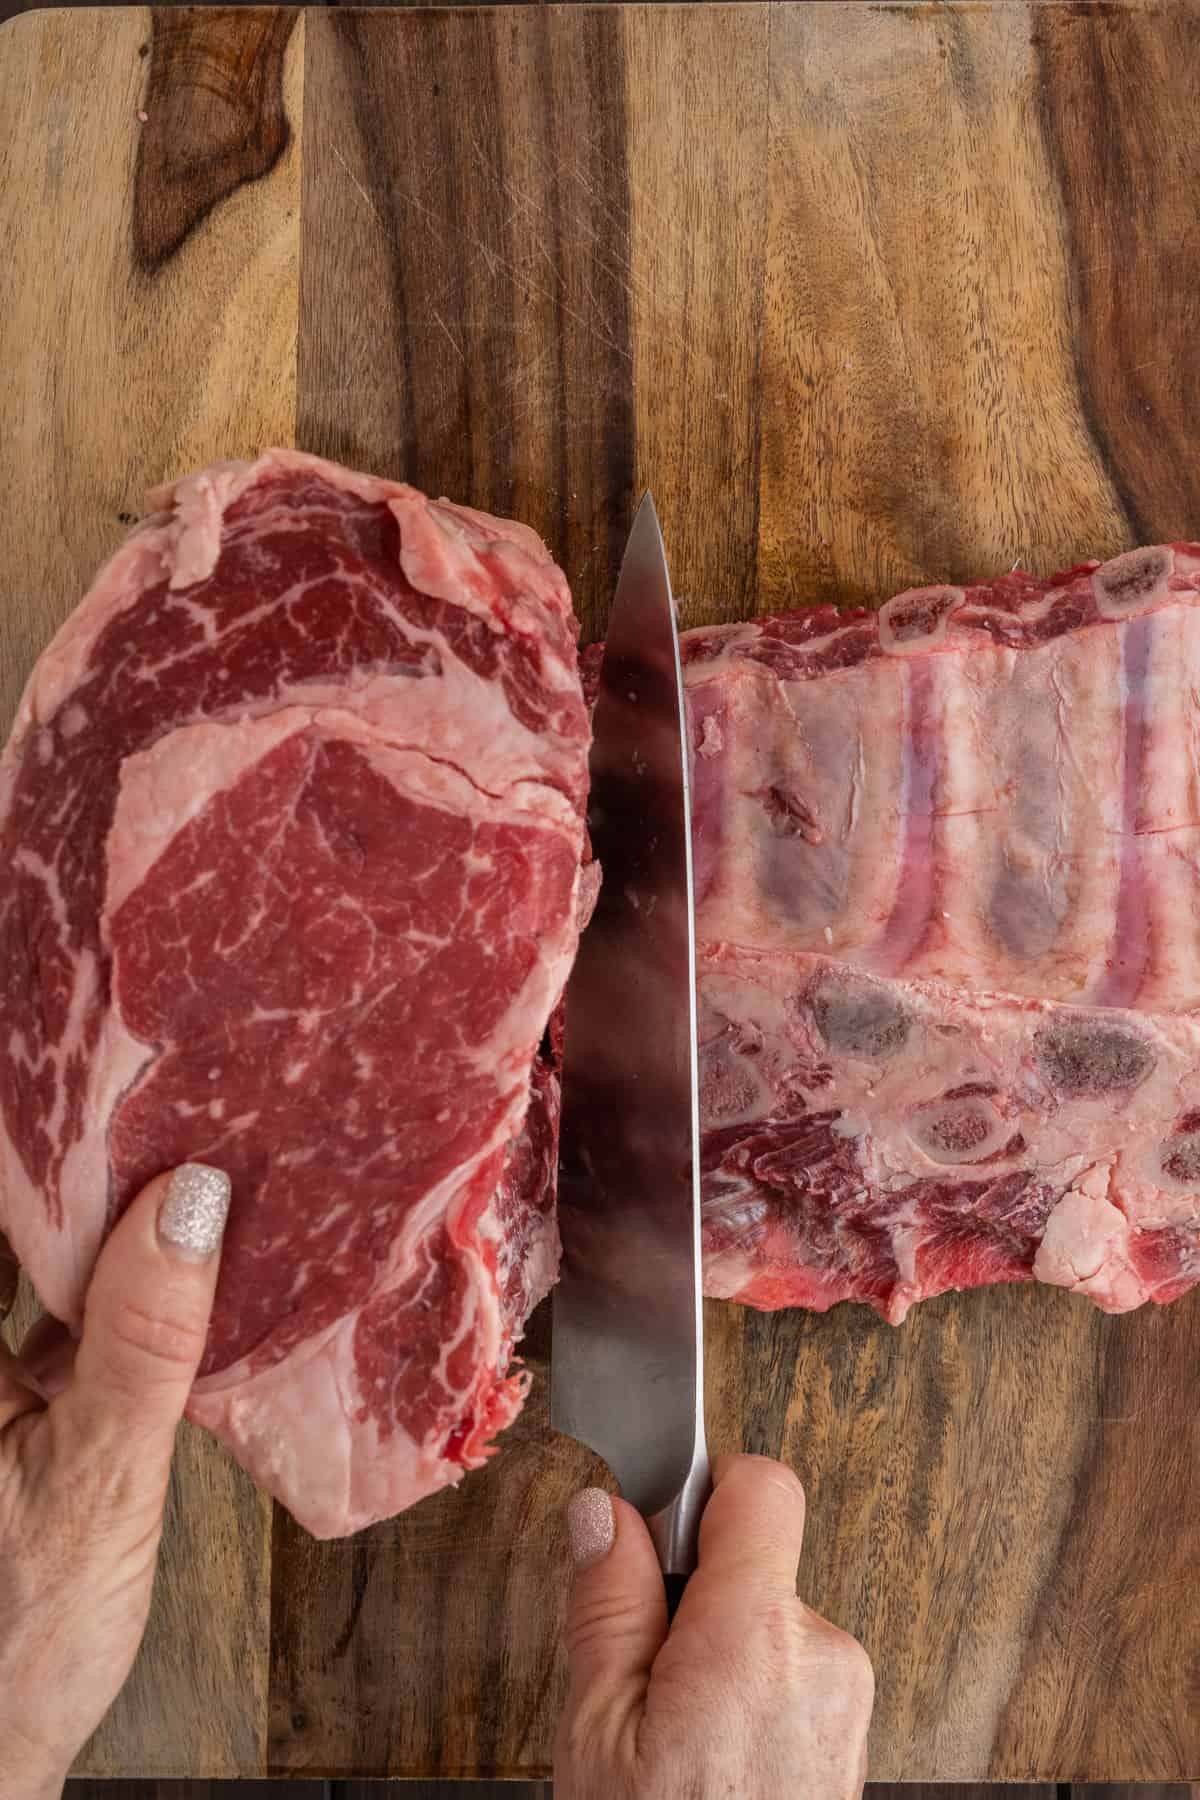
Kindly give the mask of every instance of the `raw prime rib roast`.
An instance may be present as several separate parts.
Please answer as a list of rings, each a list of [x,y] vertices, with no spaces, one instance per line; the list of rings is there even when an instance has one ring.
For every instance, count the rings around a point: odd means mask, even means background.
[[[818,610],[687,635],[685,650],[693,754],[700,961],[706,1291],[766,1308],[864,1300],[898,1323],[913,1302],[951,1288],[1034,1278],[1075,1289],[1113,1312],[1179,1296],[1200,1278],[1200,545],[1143,550],[1039,582],[1017,573],[983,586],[908,591],[870,615]]]
[[[556,1097],[536,1052],[576,950],[588,735],[568,587],[533,533],[301,455],[272,452],[253,465],[224,464],[153,496],[154,512],[117,553],[33,671],[0,771],[0,983],[3,999],[0,1221],[49,1310],[76,1325],[101,1237],[147,1178],[189,1159],[228,1169],[234,1194],[209,1345],[189,1410],[317,1535],[341,1534],[399,1510],[483,1461],[491,1437],[519,1411],[527,1379],[509,1368],[525,1315],[553,1282],[559,1257],[552,1210]],[[532,1074],[544,1102],[522,1137]]]
[[[526,1391],[511,1357],[526,1315],[555,1279],[558,1002],[597,873],[584,859],[587,720],[566,583],[530,532],[310,458],[279,452],[180,481],[118,553],[36,668],[0,769],[0,976],[4,997],[1,1221],[50,1310],[75,1324],[102,1235],[148,1176],[188,1159],[229,1170],[235,1195],[209,1347],[189,1410],[316,1534],[341,1534],[400,1509],[480,1463]],[[1040,1277],[1116,1310],[1180,1295],[1200,1276],[1200,796],[1197,792],[1200,548],[1176,545],[1059,576],[905,593],[874,615],[818,610],[686,634],[700,951],[705,1266],[707,1291],[764,1308],[863,1300],[897,1323],[914,1300],[954,1287]]]

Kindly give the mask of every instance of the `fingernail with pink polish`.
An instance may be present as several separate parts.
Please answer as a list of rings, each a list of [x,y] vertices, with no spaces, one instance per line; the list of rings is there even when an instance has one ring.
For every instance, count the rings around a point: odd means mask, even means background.
[[[202,1262],[214,1254],[222,1240],[231,1197],[231,1180],[225,1172],[204,1164],[188,1163],[174,1170],[159,1209],[158,1228],[160,1239],[183,1260]]]
[[[567,1526],[570,1551],[577,1568],[586,1569],[599,1562],[611,1550],[615,1536],[615,1524],[611,1497],[605,1490],[592,1487],[581,1491],[572,1498],[567,1507]]]

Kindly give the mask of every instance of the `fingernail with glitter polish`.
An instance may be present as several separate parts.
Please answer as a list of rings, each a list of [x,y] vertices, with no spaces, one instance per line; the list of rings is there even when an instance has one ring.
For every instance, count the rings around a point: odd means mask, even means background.
[[[615,1536],[615,1522],[610,1495],[604,1490],[594,1487],[582,1490],[573,1497],[567,1506],[567,1526],[570,1551],[577,1569],[587,1569],[602,1560],[612,1548]]]
[[[229,1175],[220,1170],[200,1163],[188,1163],[177,1168],[172,1175],[158,1212],[158,1234],[165,1246],[184,1260],[202,1262],[212,1256],[220,1245],[230,1204],[231,1186]]]

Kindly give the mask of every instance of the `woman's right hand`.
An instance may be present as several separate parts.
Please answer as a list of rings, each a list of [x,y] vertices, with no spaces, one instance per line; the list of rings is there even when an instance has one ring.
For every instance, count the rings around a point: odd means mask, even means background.
[[[804,1606],[795,1590],[805,1513],[804,1490],[789,1469],[769,1459],[737,1455],[716,1461],[713,1492],[701,1523],[699,1561],[668,1631],[663,1581],[646,1525],[633,1507],[594,1488],[576,1497],[567,1517],[578,1566],[568,1612],[566,1641],[571,1682],[555,1751],[555,1792],[560,1800],[767,1800],[802,1794],[806,1800],[855,1800],[863,1787],[874,1688],[870,1662],[860,1644]]]

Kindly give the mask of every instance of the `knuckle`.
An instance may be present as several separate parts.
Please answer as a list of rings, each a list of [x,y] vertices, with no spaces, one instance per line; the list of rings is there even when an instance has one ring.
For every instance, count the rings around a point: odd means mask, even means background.
[[[117,1307],[111,1322],[112,1339],[120,1349],[133,1351],[138,1358],[160,1366],[164,1375],[178,1375],[198,1363],[204,1347],[206,1331],[200,1323],[185,1316],[167,1317],[160,1312],[140,1305],[136,1301],[125,1300]]]
[[[759,1610],[756,1620],[758,1643],[755,1648],[755,1655],[764,1654],[775,1667],[789,1667],[796,1662],[803,1647],[802,1616],[794,1601],[782,1598],[766,1602]]]
[[[860,1705],[868,1712],[873,1708],[875,1695],[875,1676],[873,1666],[867,1651],[855,1641],[851,1639],[852,1645],[848,1672],[851,1688]]]
[[[859,1641],[835,1627],[830,1626],[827,1654],[837,1674],[839,1684],[848,1701],[857,1708],[871,1709],[874,1698],[875,1680],[873,1666],[866,1650]]]
[[[873,1667],[866,1651],[859,1641],[797,1600],[791,1613],[771,1622],[770,1628],[778,1648],[779,1666],[786,1667],[797,1678],[808,1682],[818,1671],[831,1699],[837,1698],[851,1715],[869,1714],[873,1706],[875,1682]]]
[[[731,1632],[728,1628],[710,1643],[705,1661],[706,1674],[713,1676],[716,1689],[741,1693],[748,1702],[766,1703],[768,1696],[810,1680],[816,1658],[810,1636],[806,1635],[800,1603],[781,1597],[759,1599],[741,1617],[740,1628]]]
[[[574,1605],[569,1612],[564,1638],[568,1659],[599,1645],[618,1648],[626,1641],[640,1636],[645,1628],[645,1609],[631,1604],[625,1595],[600,1593]]]

